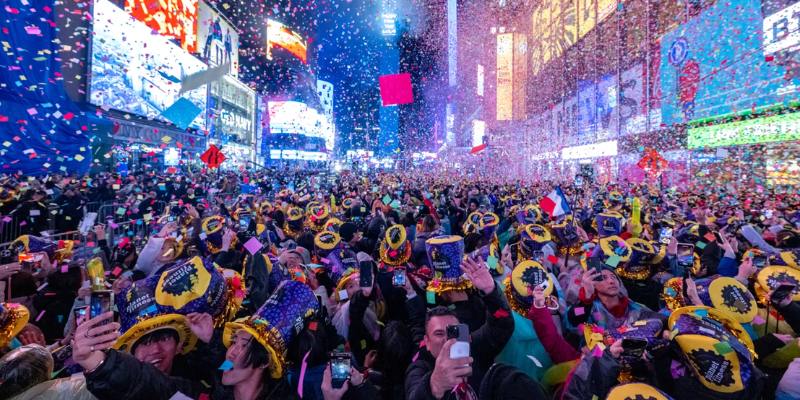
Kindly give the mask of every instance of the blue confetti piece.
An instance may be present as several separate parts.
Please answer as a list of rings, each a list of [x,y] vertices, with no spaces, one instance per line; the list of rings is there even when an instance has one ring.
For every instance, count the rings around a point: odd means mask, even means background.
[[[200,108],[186,98],[180,98],[168,108],[162,112],[162,116],[170,121],[180,128],[186,130],[191,123],[202,111]]]
[[[705,309],[698,309],[694,311],[694,314],[700,317],[704,318],[708,316],[708,311]]]
[[[233,369],[234,365],[233,364],[230,360],[225,360],[219,367],[218,369],[222,371],[228,371],[232,369]]]

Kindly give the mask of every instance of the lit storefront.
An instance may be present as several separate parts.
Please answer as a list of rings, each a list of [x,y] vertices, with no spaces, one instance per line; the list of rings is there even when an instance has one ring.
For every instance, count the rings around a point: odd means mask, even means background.
[[[602,183],[607,183],[612,181],[616,178],[617,172],[617,164],[616,157],[618,153],[618,144],[617,140],[612,140],[603,142],[567,147],[561,149],[561,159],[564,168],[563,173],[567,176],[574,176],[579,174],[591,177],[595,181]]]
[[[209,115],[209,142],[221,147],[227,159],[225,166],[234,166],[238,167],[254,160],[254,138],[255,92],[237,79],[227,75],[210,85],[209,105],[212,111]]]

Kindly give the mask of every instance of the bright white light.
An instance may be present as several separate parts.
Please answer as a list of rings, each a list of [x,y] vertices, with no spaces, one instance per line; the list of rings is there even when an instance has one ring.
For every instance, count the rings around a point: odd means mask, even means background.
[[[609,141],[585,145],[570,147],[562,149],[561,156],[562,160],[581,159],[589,159],[601,157],[613,156],[617,156],[617,140]]]
[[[472,147],[478,146],[484,143],[485,130],[486,126],[485,122],[481,120],[472,120]]]
[[[281,159],[286,160],[297,160],[320,161],[324,161],[328,160],[328,154],[321,152],[314,152],[294,150],[282,150],[270,149],[270,159],[277,160]]]
[[[326,149],[330,151],[334,149],[335,132],[332,117],[315,109],[308,106],[304,103],[292,101],[269,101],[270,132],[275,133],[290,133],[323,138],[325,141]]]

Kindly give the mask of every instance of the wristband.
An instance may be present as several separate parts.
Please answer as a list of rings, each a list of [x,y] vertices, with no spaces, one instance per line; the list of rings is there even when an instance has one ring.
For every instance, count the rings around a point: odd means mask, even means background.
[[[104,363],[106,360],[106,355],[103,351],[103,357],[99,363],[93,368],[89,370],[85,370],[84,373],[85,374],[89,374],[93,373],[99,369]]]

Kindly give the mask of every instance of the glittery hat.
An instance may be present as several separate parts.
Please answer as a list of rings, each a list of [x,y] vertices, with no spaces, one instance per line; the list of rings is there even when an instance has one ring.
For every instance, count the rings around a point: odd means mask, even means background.
[[[696,282],[698,295],[704,305],[728,312],[737,322],[744,323],[751,323],[759,310],[754,296],[750,292],[747,287],[734,278],[728,277],[716,277],[712,279],[699,280]]]
[[[326,230],[323,230],[315,235],[314,243],[316,252],[319,257],[326,257],[329,253],[333,251],[337,248],[341,246],[341,239],[338,233]]]
[[[255,314],[245,320],[226,324],[223,336],[226,346],[230,345],[233,336],[237,330],[243,329],[252,335],[254,339],[268,351],[270,358],[270,376],[275,379],[283,377],[287,363],[287,353],[292,341],[305,326],[306,320],[318,311],[319,305],[315,295],[308,286],[299,282],[284,280]]]
[[[462,229],[465,234],[476,232],[480,230],[482,217],[484,215],[478,211],[474,211],[468,215],[466,220],[463,225]]]
[[[48,239],[31,235],[22,235],[11,243],[11,248],[13,248],[24,258],[25,255],[35,253],[46,253],[51,262],[60,261],[68,259],[72,256],[72,250],[74,246],[74,242],[70,240],[53,241]]]
[[[412,252],[412,247],[406,236],[406,228],[402,225],[397,224],[389,227],[384,234],[384,239],[380,244],[379,253],[381,261],[385,264],[391,266],[401,266],[407,264]]]
[[[441,293],[453,290],[464,290],[472,287],[472,282],[463,277],[463,272],[461,269],[461,263],[464,256],[464,242],[463,237],[455,235],[444,235],[431,238],[426,241],[426,250],[430,266],[434,271],[434,277],[428,288],[436,293]]]
[[[219,253],[221,251],[223,244],[223,238],[225,230],[226,222],[225,218],[221,216],[212,216],[204,219],[201,224],[202,229],[205,236],[204,241],[209,252],[213,254]],[[231,246],[235,244],[236,237],[234,236]]]
[[[526,315],[533,303],[533,296],[528,294],[528,289],[544,284],[546,285],[543,292],[545,297],[550,296],[553,291],[554,285],[551,278],[545,269],[539,262],[531,260],[525,260],[518,264],[512,271],[511,276],[507,277],[504,283],[505,287],[504,292],[511,308],[515,311],[522,315]]]
[[[769,266],[759,270],[756,276],[755,292],[758,299],[762,304],[768,304],[767,296],[771,292],[776,289],[782,284],[792,284],[797,286],[792,293],[792,301],[800,301],[800,270],[795,269],[787,266]]]
[[[0,348],[6,347],[11,341],[24,327],[28,323],[29,317],[29,311],[25,306],[14,303],[0,303]]]
[[[607,211],[597,215],[595,219],[597,232],[600,237],[615,236],[621,234],[623,231],[624,219],[622,215],[615,211]]]
[[[672,400],[672,398],[658,389],[645,383],[625,383],[617,386],[611,389],[606,398],[606,400]]]
[[[639,238],[630,238],[625,241],[627,247],[631,249],[630,259],[625,263],[618,266],[616,270],[617,274],[621,277],[628,279],[641,281],[650,277],[652,270],[652,265],[651,260],[655,257],[656,252],[651,243]]]

